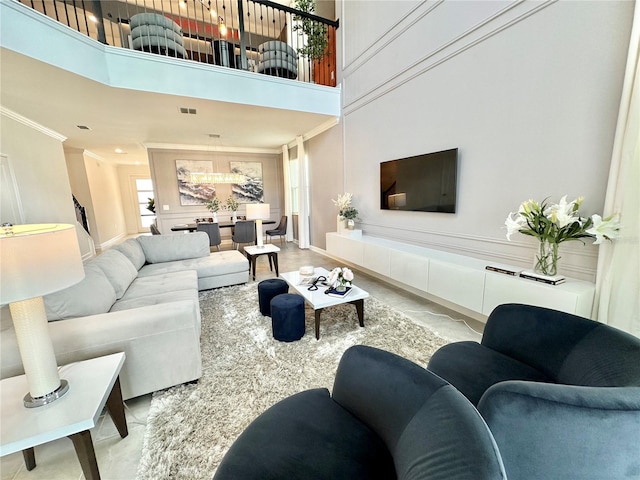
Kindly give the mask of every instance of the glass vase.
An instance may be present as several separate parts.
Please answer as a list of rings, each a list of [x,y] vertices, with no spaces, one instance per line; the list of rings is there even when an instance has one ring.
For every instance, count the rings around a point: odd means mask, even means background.
[[[557,273],[557,266],[559,258],[558,253],[558,244],[553,242],[544,241],[540,241],[538,252],[535,257],[534,270],[536,273],[548,276],[555,276]]]

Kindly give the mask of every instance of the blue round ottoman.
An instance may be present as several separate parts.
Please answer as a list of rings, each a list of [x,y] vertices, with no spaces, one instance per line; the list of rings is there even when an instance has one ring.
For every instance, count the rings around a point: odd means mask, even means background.
[[[293,294],[285,293],[277,296],[272,299],[271,304],[272,329],[273,337],[277,340],[287,342],[298,340],[304,336],[305,332],[304,300],[302,296]]]
[[[271,316],[271,309],[270,304],[272,299],[276,296],[282,294],[287,293],[289,288],[287,282],[281,279],[269,279],[260,282],[258,285],[259,307],[261,314],[267,316]]]

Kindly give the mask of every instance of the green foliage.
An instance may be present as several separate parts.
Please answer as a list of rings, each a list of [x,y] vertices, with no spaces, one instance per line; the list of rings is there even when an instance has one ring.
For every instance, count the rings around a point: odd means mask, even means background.
[[[148,203],[146,207],[150,212],[155,213],[155,202],[154,198],[148,198]]]
[[[344,218],[349,219],[355,220],[358,216],[358,211],[355,207],[349,206],[341,212],[341,214]]]
[[[297,22],[293,27],[293,31],[300,32],[307,36],[307,45],[298,49],[298,53],[314,60],[320,60],[325,56],[328,45],[328,29],[327,25],[299,15],[294,15],[293,20]],[[315,13],[316,0],[295,0],[293,7],[305,13]]]
[[[238,210],[239,205],[235,198],[232,195],[226,198],[226,206],[229,210],[234,211],[234,212]]]
[[[214,213],[219,211],[221,204],[220,200],[217,197],[213,196],[205,205],[208,210]]]

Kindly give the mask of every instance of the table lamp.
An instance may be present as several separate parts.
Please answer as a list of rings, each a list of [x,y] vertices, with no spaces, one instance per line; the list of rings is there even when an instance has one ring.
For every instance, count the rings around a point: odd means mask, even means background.
[[[69,390],[68,382],[60,379],[53,347],[49,334],[44,304],[42,296],[76,284],[85,277],[75,227],[67,224],[33,224],[28,225],[3,226],[0,232],[0,304],[9,304],[18,345],[29,389],[24,398],[24,405],[29,408],[45,405],[63,396]]]
[[[247,220],[255,220],[256,224],[256,245],[259,247],[264,247],[263,243],[262,220],[266,220],[270,218],[270,205],[262,203],[263,204],[247,204],[246,209],[246,214]]]

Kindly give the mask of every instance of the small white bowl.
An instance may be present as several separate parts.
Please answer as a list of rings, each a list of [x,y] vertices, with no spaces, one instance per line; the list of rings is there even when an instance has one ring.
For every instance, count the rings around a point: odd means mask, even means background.
[[[299,274],[302,276],[310,276],[314,274],[314,267],[312,266],[303,266],[299,268]]]

